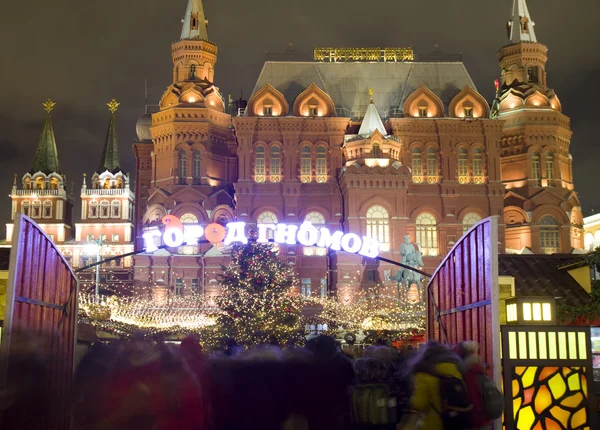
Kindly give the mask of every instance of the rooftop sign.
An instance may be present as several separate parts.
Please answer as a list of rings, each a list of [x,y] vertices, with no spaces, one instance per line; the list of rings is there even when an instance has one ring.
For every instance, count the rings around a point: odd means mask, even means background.
[[[414,61],[414,53],[412,48],[314,48],[314,61],[332,62],[367,61],[386,62],[391,62]]]
[[[275,243],[293,245],[313,246],[362,255],[373,259],[379,255],[379,242],[374,239],[340,231],[331,232],[328,228],[324,227],[317,228],[309,222],[304,222],[299,225],[290,225],[281,223],[257,224],[258,234],[257,243],[268,243],[271,235]],[[159,249],[154,239],[160,238],[167,247],[179,247],[185,244],[189,246],[197,245],[199,240],[203,237],[211,243],[217,243],[222,242],[226,245],[237,243],[245,244],[249,241],[245,222],[232,222],[227,224],[225,229],[222,225],[213,223],[203,227],[197,224],[182,224],[178,217],[167,215],[161,220],[166,225],[164,232],[157,230],[150,231],[143,234],[146,252],[150,253]]]

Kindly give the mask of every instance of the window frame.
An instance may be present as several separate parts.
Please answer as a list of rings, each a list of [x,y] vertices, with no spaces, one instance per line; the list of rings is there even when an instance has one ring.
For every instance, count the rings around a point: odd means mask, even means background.
[[[302,183],[308,183],[312,182],[312,152],[309,146],[302,146],[300,153],[300,174]]]
[[[423,256],[437,256],[440,254],[438,224],[437,218],[431,212],[421,212],[417,217],[415,221],[416,242],[420,249]],[[429,222],[424,223],[425,219]]]
[[[261,145],[256,147],[254,157],[254,181],[257,183],[264,183],[266,179],[266,151],[264,146]]]
[[[275,144],[270,150],[269,161],[269,178],[271,183],[277,183],[281,181],[281,152],[280,148]]]
[[[391,246],[390,223],[390,215],[388,210],[384,207],[378,204],[374,204],[368,208],[365,214],[365,236],[376,240],[379,242],[381,251],[389,251]]]

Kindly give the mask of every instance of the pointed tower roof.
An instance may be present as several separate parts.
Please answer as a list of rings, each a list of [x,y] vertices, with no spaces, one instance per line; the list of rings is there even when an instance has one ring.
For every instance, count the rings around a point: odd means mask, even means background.
[[[56,103],[49,99],[43,103],[44,109],[47,113],[40,138],[39,143],[34,156],[31,173],[34,173],[40,171],[46,174],[53,173],[61,173],[59,163],[57,150],[50,112],[53,110]]]
[[[205,16],[202,0],[188,0],[185,17],[184,16],[181,35],[181,39],[195,39],[208,40],[207,26],[208,22]]]
[[[120,169],[119,142],[115,121],[115,113],[118,109],[119,103],[113,98],[107,105],[111,113],[104,147],[99,168],[97,172],[101,173],[107,170],[114,173]]]
[[[534,29],[535,24],[530,15],[527,5],[526,0],[513,0],[512,11],[510,20],[508,22],[509,44],[514,44],[522,42],[530,42],[537,43],[537,40]]]
[[[371,98],[370,103],[367,109],[360,128],[358,134],[361,135],[370,135],[374,130],[378,130],[384,136],[388,134],[379,115],[376,107],[373,101],[373,97],[374,91],[371,89],[369,89],[369,93]]]

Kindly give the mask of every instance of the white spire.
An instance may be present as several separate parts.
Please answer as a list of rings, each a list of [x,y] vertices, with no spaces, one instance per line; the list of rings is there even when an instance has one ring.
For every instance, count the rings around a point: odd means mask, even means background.
[[[358,134],[361,135],[371,135],[373,131],[378,130],[381,134],[385,136],[388,134],[379,115],[374,103],[373,104],[372,100],[367,109],[360,128]]]
[[[512,44],[523,42],[537,42],[534,29],[535,24],[530,15],[527,5],[526,0],[513,0],[513,4],[511,17],[508,23],[509,43]]]
[[[185,17],[184,16],[181,35],[181,39],[195,39],[208,40],[207,27],[208,22],[205,17],[202,0],[188,0]]]

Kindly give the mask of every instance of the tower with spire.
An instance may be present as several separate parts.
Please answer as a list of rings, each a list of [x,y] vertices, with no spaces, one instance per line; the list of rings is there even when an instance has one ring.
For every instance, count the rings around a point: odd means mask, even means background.
[[[15,173],[12,190],[10,196],[12,201],[11,222],[17,213],[23,213],[36,221],[55,243],[63,243],[71,237],[71,221],[72,199],[66,187],[66,176],[61,172],[51,115],[56,103],[49,99],[43,105],[46,115],[39,141],[34,156],[31,169],[23,175],[19,184]],[[7,224],[6,242],[10,243],[12,238],[13,222]]]
[[[571,156],[569,150],[571,139],[570,119],[562,113],[562,106],[555,92],[547,86],[546,63],[548,59],[546,46],[538,41],[526,0],[514,0],[508,25],[508,42],[498,53],[501,77],[496,86],[497,91],[492,110],[492,116],[504,121],[504,129],[501,141],[501,172],[506,191],[505,201],[506,245],[508,251],[521,251],[525,249],[535,253],[569,253],[578,248],[583,248],[582,235],[582,216],[580,203],[574,188]]]
[[[134,195],[130,188],[130,177],[122,170],[119,152],[119,141],[116,124],[116,112],[120,104],[113,98],[107,105],[110,115],[105,141],[99,165],[90,177],[89,186],[87,177],[84,173],[81,191],[81,222],[75,224],[75,240],[79,243],[95,242],[102,241],[102,255],[110,254],[119,255],[133,251],[133,223]],[[131,258],[129,257],[120,262],[113,262],[115,269],[131,267]],[[89,256],[85,256],[85,247],[74,258],[86,260]]]

